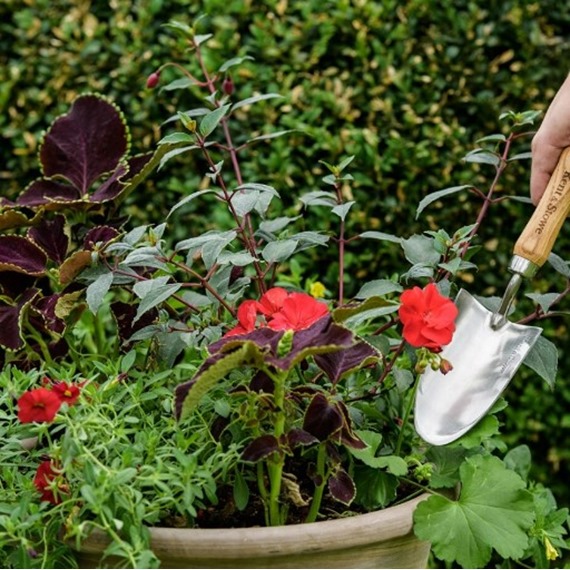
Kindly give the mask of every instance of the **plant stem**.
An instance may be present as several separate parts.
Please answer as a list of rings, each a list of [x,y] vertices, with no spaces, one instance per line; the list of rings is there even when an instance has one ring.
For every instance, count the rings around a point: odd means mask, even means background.
[[[282,452],[275,452],[267,461],[267,466],[269,477],[269,521],[271,526],[276,526],[284,523],[280,505],[280,500],[283,472],[285,457]],[[274,404],[275,408],[274,423],[274,435],[278,442],[280,441],[285,431],[285,426],[286,418],[284,406],[285,400],[285,382],[287,373],[275,374],[265,371],[274,380]]]
[[[407,403],[403,418],[402,419],[402,423],[398,437],[397,443],[395,449],[394,454],[399,456],[400,454],[405,432],[416,396],[417,391],[419,384],[419,375],[416,375],[414,386]]]
[[[325,444],[321,443],[318,448],[316,474],[320,481],[318,485],[315,485],[315,488],[312,499],[309,512],[304,522],[315,522],[321,506],[325,486],[327,478],[325,473],[326,461],[326,451]]]

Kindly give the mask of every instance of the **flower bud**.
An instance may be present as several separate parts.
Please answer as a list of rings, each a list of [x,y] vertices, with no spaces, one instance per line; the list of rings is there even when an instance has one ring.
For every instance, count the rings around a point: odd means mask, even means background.
[[[231,96],[234,92],[234,84],[232,79],[230,75],[226,76],[222,83],[222,89],[225,95]]]
[[[146,86],[148,89],[152,89],[156,87],[158,84],[160,79],[160,75],[159,72],[154,72],[149,75],[147,79]]]
[[[449,361],[444,358],[441,358],[440,362],[439,367],[440,372],[445,375],[446,374],[453,370],[453,365]]]

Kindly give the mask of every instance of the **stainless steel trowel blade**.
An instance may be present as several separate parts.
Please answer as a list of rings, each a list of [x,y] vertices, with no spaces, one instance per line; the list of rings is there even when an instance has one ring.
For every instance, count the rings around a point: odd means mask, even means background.
[[[465,290],[460,290],[455,302],[459,310],[452,342],[443,349],[441,355],[452,363],[453,369],[446,374],[428,369],[420,377],[415,406],[415,426],[418,433],[425,441],[434,445],[444,445],[458,439],[477,423],[488,411],[499,397],[542,332],[541,328],[516,324],[506,321],[496,330],[491,327],[492,312],[485,308]]]

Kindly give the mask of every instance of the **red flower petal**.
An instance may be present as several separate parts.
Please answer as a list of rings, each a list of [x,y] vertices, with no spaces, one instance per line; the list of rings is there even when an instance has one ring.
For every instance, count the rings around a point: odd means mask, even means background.
[[[72,406],[76,402],[78,398],[80,393],[80,387],[74,384],[69,384],[65,382],[58,382],[53,385],[52,391],[57,395],[61,402],[65,402]]]
[[[59,475],[54,469],[53,463],[49,460],[45,460],[39,465],[33,482],[35,487],[41,494],[41,500],[56,504],[60,503],[61,501],[54,493],[49,484]]]
[[[18,400],[18,418],[22,423],[41,422],[51,422],[57,413],[62,403],[60,399],[52,390],[42,387],[25,392]]]
[[[403,292],[400,299],[401,303],[399,311],[399,316],[403,326],[403,338],[414,347],[424,347],[434,351],[440,351],[441,347],[451,342],[455,327],[454,323],[458,313],[457,307],[450,299],[440,294],[435,284],[430,283],[423,289],[416,287]]]
[[[328,313],[328,304],[315,300],[313,297],[305,293],[291,293],[283,303],[283,307],[281,311],[273,315],[273,319],[268,323],[269,327],[275,330],[292,330],[297,331],[307,328]]]
[[[271,316],[282,309],[284,301],[288,298],[289,294],[286,290],[280,287],[275,287],[268,290],[259,300],[259,310],[263,315]]]

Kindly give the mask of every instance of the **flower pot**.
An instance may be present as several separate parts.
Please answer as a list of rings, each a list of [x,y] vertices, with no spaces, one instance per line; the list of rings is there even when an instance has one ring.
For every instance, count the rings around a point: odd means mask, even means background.
[[[211,529],[150,528],[153,553],[161,560],[161,568],[426,568],[430,547],[429,543],[418,540],[413,533],[413,513],[417,504],[428,496],[424,495],[399,505],[371,513],[321,522],[274,527]],[[108,557],[103,563],[100,556],[109,543],[109,539],[102,533],[93,533],[83,543],[77,557],[79,568],[93,568],[113,565],[114,559]]]

